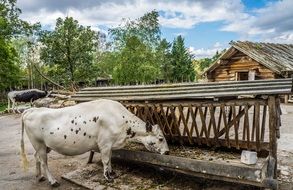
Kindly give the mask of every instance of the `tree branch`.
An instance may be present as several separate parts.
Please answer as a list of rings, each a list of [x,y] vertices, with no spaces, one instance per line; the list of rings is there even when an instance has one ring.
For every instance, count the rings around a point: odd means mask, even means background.
[[[64,89],[66,88],[62,86],[52,80],[47,77],[39,70],[35,64],[33,64],[34,67],[41,76],[48,81],[53,84],[57,86],[62,89]]]

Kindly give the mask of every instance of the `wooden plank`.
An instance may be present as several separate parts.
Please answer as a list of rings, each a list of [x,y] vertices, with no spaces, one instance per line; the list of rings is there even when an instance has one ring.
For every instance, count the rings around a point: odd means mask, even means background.
[[[281,109],[280,105],[281,101],[280,103],[280,99],[278,96],[276,99],[276,112],[277,116],[276,114],[277,119],[276,132],[276,137],[279,138],[280,138],[280,134],[281,118]]]
[[[233,106],[233,105],[237,106],[241,106],[246,105],[253,106],[257,102],[261,105],[267,105],[267,100],[255,98],[241,98],[243,99],[215,100],[185,100],[167,101],[149,101],[149,104],[153,104],[157,106],[157,105],[162,104],[163,107],[167,107],[170,105],[177,106],[181,105],[184,107],[189,107],[189,105],[192,105],[196,107],[200,106],[207,107],[210,105],[212,105],[215,107],[220,107],[221,104],[225,104],[227,106]],[[130,105],[135,106],[137,105],[142,106],[146,103],[142,102],[135,102],[130,101],[126,102],[123,102],[121,103],[127,106]]]
[[[197,160],[188,158],[166,155],[161,155],[147,152],[124,150],[118,150],[113,152],[112,158],[124,159],[130,161],[134,161],[162,166],[170,168],[179,169],[185,171],[190,171],[199,173],[212,175],[219,176],[223,176],[239,180],[239,178],[242,179],[249,180],[247,181],[261,182],[263,178],[261,174],[265,172],[266,166],[264,159],[259,159],[257,165],[249,166],[244,164],[227,162]]]
[[[285,87],[291,84],[290,82],[286,81],[281,81],[283,82],[275,83],[277,82],[271,83],[267,83],[243,84],[234,85],[220,84],[217,83],[225,83],[223,82],[215,82],[215,86],[208,86],[204,87],[200,86],[169,88],[165,88],[159,89],[161,88],[147,89],[124,89],[110,90],[112,89],[106,90],[82,90],[77,93],[77,94],[82,95],[90,94],[94,95],[95,94],[99,95],[120,94],[118,95],[124,94],[128,95],[139,94],[163,94],[174,93],[178,94],[183,93],[189,93],[204,92],[201,90],[209,90],[209,92],[213,92],[214,90],[218,90],[225,89],[225,91],[246,89],[244,90],[256,89],[260,90],[263,89],[267,89],[264,87],[269,87],[270,85],[273,89],[278,87],[278,85],[281,85]]]
[[[239,141],[238,137],[239,139],[238,135],[239,123],[236,119],[236,110],[235,106],[232,106],[233,118],[234,131],[235,135],[236,147],[237,149],[241,148],[239,146]],[[240,106],[239,109],[241,109]]]
[[[244,127],[246,130],[246,138],[247,136],[246,140],[248,149],[250,150],[250,131],[249,126],[250,128],[249,121],[249,108],[247,104],[244,109],[245,110],[244,121]]]
[[[222,112],[223,119],[225,131],[225,138],[227,142],[229,149],[230,147],[229,130],[230,128],[228,126],[226,114],[225,109],[224,103],[220,108],[221,108]]]
[[[227,92],[228,91],[220,92],[208,92],[204,91],[203,93],[179,94],[161,95],[136,96],[120,96],[114,97],[116,96],[107,97],[101,96],[101,97],[93,95],[94,96],[83,97],[79,95],[72,96],[72,100],[80,102],[89,101],[95,100],[101,98],[105,98],[117,101],[154,101],[163,100],[190,99],[205,98],[226,97],[233,97],[243,95],[264,95],[285,94],[290,94],[291,92],[291,86],[286,87],[280,86],[273,89],[268,88],[266,89],[256,90],[258,89],[250,90],[243,90]]]
[[[251,141],[254,141],[255,133],[255,129],[256,131],[255,127],[256,115],[256,105],[254,105],[253,110],[253,119],[252,123],[253,121],[252,126],[251,137]]]
[[[222,116],[223,112],[222,114],[222,110],[220,107],[220,112],[218,117],[217,130],[218,138],[224,134],[224,130],[223,128],[222,132],[223,130],[222,134],[223,133],[222,135],[220,131],[221,126]]]
[[[269,86],[264,84],[261,85],[263,86],[255,85],[247,85],[229,86],[225,86],[221,87],[221,85],[203,88],[202,87],[195,89],[197,88],[191,89],[179,89],[181,90],[175,89],[168,90],[150,91],[152,90],[144,91],[128,91],[128,90],[124,92],[120,90],[118,91],[110,91],[90,93],[83,93],[85,92],[79,93],[80,98],[81,97],[107,97],[128,96],[141,96],[158,95],[156,96],[163,95],[170,95],[191,94],[209,93],[222,92],[227,92],[225,93],[232,92],[241,92],[257,90],[267,90],[269,89],[273,91],[275,89],[287,89],[285,88],[291,89],[291,84],[287,82],[280,82],[279,84],[277,83],[273,83]]]
[[[265,106],[267,105],[263,106],[263,115],[262,119],[261,134],[261,142],[265,141],[264,140],[265,133],[266,121],[267,110],[267,106]]]
[[[255,115],[254,120],[255,120],[254,122],[256,135],[256,139],[257,151],[259,151],[260,147],[260,131],[259,133],[260,129],[260,117],[259,119],[260,113],[260,105],[257,103],[256,102],[255,109]]]
[[[190,110],[187,106],[186,120],[187,125],[188,127],[189,122],[190,114]],[[186,132],[184,127],[184,130],[183,135],[186,135]],[[192,132],[190,132],[191,137],[192,136]],[[191,125],[190,129],[190,131],[192,127]],[[190,128],[186,128],[188,129]],[[182,106],[182,105],[181,104],[181,106]]]
[[[83,91],[87,91],[106,90],[114,90],[133,89],[147,89],[160,88],[158,89],[165,88],[171,88],[182,87],[197,86],[201,86],[205,88],[208,86],[227,85],[232,85],[247,84],[251,85],[256,84],[261,84],[259,85],[268,84],[277,83],[286,81],[290,83],[292,83],[291,78],[287,78],[285,79],[263,80],[247,81],[227,81],[220,83],[207,83],[209,82],[203,83],[175,83],[171,84],[151,85],[140,85],[124,86],[120,86],[100,87],[90,87],[82,89]]]

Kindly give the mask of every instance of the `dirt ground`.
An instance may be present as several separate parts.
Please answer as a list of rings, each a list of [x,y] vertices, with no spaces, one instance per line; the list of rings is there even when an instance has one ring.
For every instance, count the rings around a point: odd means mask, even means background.
[[[4,116],[0,116],[0,127],[1,131],[0,136],[0,190],[4,189],[13,190],[23,190],[38,189],[42,190],[53,189],[49,186],[47,181],[37,183],[35,179],[35,167],[33,155],[34,151],[27,137],[25,137],[25,142],[26,150],[30,164],[29,171],[25,173],[22,169],[19,155],[20,145],[20,134],[21,130],[20,119],[20,115],[6,115]],[[151,176],[155,179],[157,175],[159,179],[154,185],[155,189],[162,189],[163,186],[167,186],[163,189],[181,189],[182,186],[187,187],[184,189],[209,190],[221,190],[252,189],[258,189],[251,187],[244,186],[214,181],[209,181],[201,179],[173,173],[167,174],[169,180],[164,179],[159,171],[152,169],[143,168],[143,169],[147,176]],[[49,155],[49,167],[54,175],[61,184],[61,186],[55,189],[66,189],[70,190],[85,189],[61,179],[61,175],[73,171],[86,165],[87,160],[89,153],[74,157],[63,156],[52,151]],[[293,125],[293,105],[282,105],[283,114],[282,117],[281,138],[278,142],[281,159],[282,167],[288,167],[293,168]],[[138,173],[142,168],[138,167],[133,169]],[[290,188],[293,186],[291,183]]]

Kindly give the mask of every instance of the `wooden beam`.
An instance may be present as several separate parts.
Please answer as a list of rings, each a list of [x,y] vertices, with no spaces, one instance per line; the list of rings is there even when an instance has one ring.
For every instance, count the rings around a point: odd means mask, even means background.
[[[248,182],[257,183],[261,183],[266,175],[261,175],[266,173],[266,160],[261,158],[258,159],[258,164],[250,166],[243,164],[239,162],[230,162],[215,160],[217,161],[211,161],[199,160],[182,157],[173,156],[167,155],[162,155],[148,152],[125,150],[116,150],[118,151],[113,151],[112,158],[124,159],[124,160],[144,163],[151,164],[159,166],[167,167],[173,169],[198,173],[206,175],[218,176],[230,178],[235,180],[235,182],[241,179]]]
[[[274,174],[273,178],[276,178],[277,176],[277,139],[276,135],[277,119],[277,111],[276,100],[275,96],[269,96],[268,102],[269,112],[269,129],[270,147],[270,156],[274,158],[275,162]]]

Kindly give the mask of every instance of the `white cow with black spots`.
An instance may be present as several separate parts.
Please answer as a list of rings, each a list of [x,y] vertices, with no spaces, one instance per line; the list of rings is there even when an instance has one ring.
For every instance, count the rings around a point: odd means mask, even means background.
[[[166,155],[169,151],[168,146],[161,130],[157,124],[153,126],[144,122],[130,112],[120,103],[109,100],[102,99],[94,101],[79,104],[74,106],[57,109],[43,108],[32,108],[24,112],[22,116],[22,127],[21,150],[21,154],[24,165],[27,169],[28,164],[24,150],[24,143],[23,136],[25,128],[28,137],[35,150],[36,168],[36,176],[39,181],[46,179],[41,172],[41,165],[52,187],[60,185],[49,171],[47,164],[47,153],[52,150],[64,155],[79,155],[89,151],[100,151],[104,170],[104,176],[108,181],[112,181],[115,175],[111,167],[111,156],[112,150],[120,149],[125,145],[127,141],[134,141],[142,143],[150,151]]]

